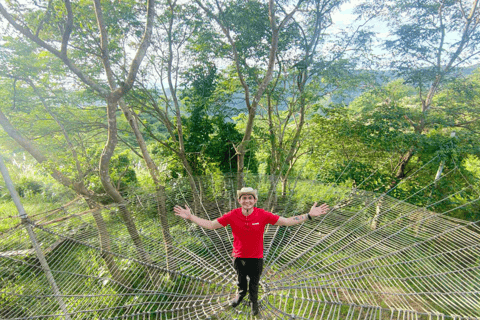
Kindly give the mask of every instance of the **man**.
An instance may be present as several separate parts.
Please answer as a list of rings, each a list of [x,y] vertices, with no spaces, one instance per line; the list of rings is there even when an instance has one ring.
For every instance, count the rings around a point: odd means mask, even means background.
[[[213,230],[222,227],[231,226],[234,239],[233,247],[234,267],[237,273],[237,278],[238,294],[231,302],[232,307],[237,307],[246,295],[248,286],[249,298],[251,302],[252,314],[255,315],[259,313],[258,300],[258,289],[260,277],[263,269],[263,238],[265,226],[268,224],[279,226],[292,226],[310,220],[314,217],[327,213],[329,208],[327,204],[323,204],[318,207],[316,201],[308,213],[288,218],[281,217],[265,210],[254,207],[258,200],[257,190],[249,187],[245,187],[237,191],[237,198],[241,207],[233,210],[212,221],[201,218],[193,215],[188,207],[183,208],[178,205],[174,207],[175,214],[183,218],[191,221],[204,228]],[[248,284],[247,275],[250,280]]]

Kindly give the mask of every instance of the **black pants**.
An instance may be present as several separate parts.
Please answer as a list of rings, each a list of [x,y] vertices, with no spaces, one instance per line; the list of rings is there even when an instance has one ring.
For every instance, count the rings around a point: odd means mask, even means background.
[[[263,267],[263,258],[234,258],[234,267],[237,273],[237,278],[238,294],[243,298],[247,293],[247,289],[248,287],[249,297],[250,301],[254,302],[258,302],[258,290],[260,277],[262,273]],[[250,280],[248,284],[247,276],[248,276]]]

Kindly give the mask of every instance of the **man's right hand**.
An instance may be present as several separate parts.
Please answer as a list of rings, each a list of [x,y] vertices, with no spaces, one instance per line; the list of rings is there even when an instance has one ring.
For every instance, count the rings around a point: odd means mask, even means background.
[[[191,212],[189,207],[187,206],[184,208],[178,205],[176,205],[173,209],[176,215],[188,220],[189,220],[191,216]]]

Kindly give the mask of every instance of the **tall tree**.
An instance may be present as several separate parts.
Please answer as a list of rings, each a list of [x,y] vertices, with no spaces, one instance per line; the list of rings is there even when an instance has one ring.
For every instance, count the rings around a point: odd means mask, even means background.
[[[138,45],[128,67],[126,62],[129,57],[125,56],[123,65],[112,53],[116,55],[121,52],[109,38],[109,33],[112,38],[120,36],[125,37],[129,30],[135,35],[135,30],[130,30],[122,25],[124,12],[137,10],[144,11],[143,7],[132,3],[122,6],[115,4],[104,3],[107,9],[103,8],[99,0],[93,0],[91,7],[82,3],[73,5],[69,0],[66,0],[61,4],[42,7],[34,1],[35,15],[31,15],[31,9],[26,6],[17,6],[15,2],[9,3],[8,9],[0,3],[0,13],[19,34],[61,60],[68,70],[87,86],[105,100],[107,107],[108,139],[102,153],[99,166],[100,178],[103,186],[111,198],[119,204],[122,218],[135,245],[139,259],[148,262],[152,261],[144,249],[142,241],[124,199],[112,183],[109,173],[109,165],[117,144],[117,126],[116,111],[120,100],[132,87],[141,63],[145,55],[150,42],[155,14],[154,0],[147,0],[144,32],[140,32],[141,38],[137,37]],[[105,84],[98,72],[97,65],[103,65],[103,77],[107,80]],[[86,53],[90,59],[84,59]],[[98,73],[91,73],[92,69]],[[9,11],[14,12],[13,16]],[[115,23],[115,27],[110,26]]]
[[[268,5],[254,0],[243,1],[245,0],[228,1],[221,3],[217,1],[213,2],[194,0],[210,19],[216,22],[221,31],[220,42],[229,49],[228,57],[233,63],[238,81],[239,81],[244,94],[246,108],[248,116],[242,141],[235,147],[238,156],[237,169],[237,184],[240,188],[243,184],[245,154],[248,150],[248,145],[252,137],[254,121],[259,103],[273,77],[279,45],[279,40],[287,31],[293,17],[308,1],[298,0],[287,7],[272,0],[268,1]]]
[[[305,153],[299,153],[304,127],[307,120],[307,112],[320,104],[322,99],[327,99],[335,94],[340,96],[342,92],[359,84],[364,78],[361,72],[355,71],[357,59],[371,40],[372,34],[363,30],[361,25],[352,31],[344,30],[339,33],[333,32],[333,28],[338,27],[331,18],[345,1],[332,0],[308,1],[297,15],[293,17],[292,34],[294,38],[290,40],[290,50],[285,52],[279,52],[279,62],[283,73],[275,80],[267,91],[265,106],[271,150],[269,173],[273,176],[270,195],[274,196],[275,181],[282,180],[282,192],[286,193],[286,185],[289,175],[300,155]],[[282,108],[287,112],[278,112]],[[291,132],[286,128],[294,128]]]
[[[368,15],[374,15],[386,22],[392,36],[384,41],[385,49],[389,55],[390,66],[408,83],[412,84],[416,88],[418,97],[418,116],[414,118],[404,115],[416,134],[421,135],[426,134],[429,114],[432,110],[434,98],[444,85],[457,76],[458,68],[478,60],[480,53],[480,9],[478,0],[462,0],[454,1],[444,0],[422,1],[411,0],[391,1],[380,1],[374,0],[365,2],[359,9]],[[407,165],[416,152],[413,144],[402,156],[395,176],[398,180],[405,177]]]
[[[426,134],[417,135],[407,119],[420,116],[417,108],[418,96],[415,87],[404,84],[403,79],[398,79],[377,89],[364,93],[346,107],[332,108],[326,109],[326,117],[316,117],[317,124],[313,130],[320,136],[325,136],[335,143],[327,148],[335,154],[334,160],[327,164],[320,174],[322,180],[347,184],[353,187],[390,195],[420,206],[435,204],[435,208],[440,211],[448,211],[462,203],[467,203],[479,195],[472,187],[475,183],[475,177],[468,173],[468,159],[479,156],[480,148],[478,141],[478,130],[480,123],[477,115],[480,111],[478,103],[478,87],[474,75],[449,84],[435,96],[425,127]],[[400,185],[396,177],[404,155],[413,145],[415,146],[415,153],[404,171],[405,177]],[[455,199],[444,198],[451,194],[452,185],[460,186],[465,191]],[[458,217],[471,216],[475,209],[469,205],[464,208]],[[372,220],[372,228],[381,223],[377,218]],[[434,183],[440,176],[439,167],[443,169],[442,179]],[[376,208],[381,210],[381,200]],[[455,131],[455,136],[450,135]]]
[[[154,30],[153,39],[153,49],[149,57],[148,62],[142,71],[142,76],[135,91],[131,93],[128,101],[136,120],[141,122],[147,133],[169,150],[174,153],[181,162],[184,168],[192,190],[197,190],[193,171],[186,152],[182,118],[181,90],[178,83],[187,60],[184,54],[186,43],[193,32],[197,29],[199,21],[196,17],[195,12],[188,4],[179,4],[175,1],[162,1],[159,6],[162,13],[156,18],[157,26]],[[154,119],[159,121],[168,134],[171,143],[163,141],[163,137],[158,137],[146,122]],[[134,108],[149,115],[149,117],[138,116],[133,109]],[[195,202],[194,206],[200,208],[198,196],[194,191]]]
[[[70,113],[65,106],[61,116],[56,113],[57,106],[50,106],[50,102],[58,99],[44,96],[43,88],[38,86],[26,75],[19,75],[9,74],[16,80],[12,81],[18,87],[14,96],[2,92],[4,98],[11,96],[12,99],[3,99],[0,105],[0,125],[11,138],[28,153],[58,182],[64,186],[71,189],[84,198],[90,208],[99,233],[101,254],[113,279],[122,285],[128,285],[117,265],[112,254],[110,237],[104,220],[100,212],[99,200],[100,196],[86,186],[87,179],[89,174],[85,171],[89,166],[85,162],[83,142],[87,139],[78,130],[73,138],[67,129],[69,125],[64,121],[65,115]],[[15,121],[17,127],[28,124],[22,128],[16,128],[2,110],[8,113]],[[38,145],[41,136],[46,141]],[[40,108],[34,107],[38,100]],[[63,159],[62,164],[57,163],[58,159]],[[1,82],[7,85],[8,78]],[[60,141],[60,145],[56,146],[55,141]],[[78,116],[75,120],[80,124]],[[62,149],[66,146],[66,153]],[[21,131],[26,133],[30,136],[26,136]],[[33,141],[35,137],[37,144]],[[92,125],[89,130],[92,132]]]

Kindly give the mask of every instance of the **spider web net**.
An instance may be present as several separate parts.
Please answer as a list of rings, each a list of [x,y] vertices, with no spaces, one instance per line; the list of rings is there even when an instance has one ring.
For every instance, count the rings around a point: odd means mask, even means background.
[[[206,230],[173,215],[173,205],[189,204],[197,215],[209,219],[215,219],[237,206],[235,180],[225,177],[196,177],[196,189],[193,193],[187,179],[179,179],[166,186],[166,206],[172,242],[166,246],[163,241],[156,197],[152,194],[135,194],[125,207],[132,212],[140,240],[135,242],[122,219],[122,206],[108,205],[92,209],[79,197],[59,208],[29,217],[29,222],[22,224],[13,212],[8,214],[12,227],[0,233],[0,319],[251,319],[248,298],[233,310],[229,301],[236,295],[236,277],[231,256],[233,239],[229,227],[215,230]],[[446,212],[434,212],[435,203],[425,207],[418,207],[388,196],[311,180],[295,180],[285,194],[277,190],[270,209],[277,214],[287,217],[307,212],[314,201],[327,201],[333,209],[327,214],[302,224],[290,227],[267,226],[264,237],[265,262],[259,290],[260,319],[480,319],[480,229],[478,224],[448,217]],[[263,207],[271,195],[269,187],[273,177],[246,175],[245,184],[259,190],[258,207]],[[34,232],[49,269],[39,262],[27,229]],[[53,290],[49,273],[59,289]],[[144,254],[139,253],[140,242]],[[455,193],[442,200],[455,197]]]

